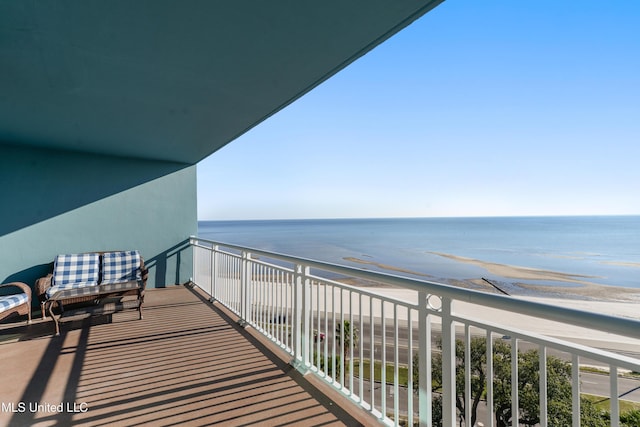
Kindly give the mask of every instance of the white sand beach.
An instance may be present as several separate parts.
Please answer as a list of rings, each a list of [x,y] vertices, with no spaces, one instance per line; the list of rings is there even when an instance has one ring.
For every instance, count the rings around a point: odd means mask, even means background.
[[[454,301],[452,309],[454,315],[486,324],[499,325],[494,331],[507,336],[542,336],[629,355],[640,355],[640,325],[634,337],[623,336],[589,328],[552,321],[545,318],[545,308],[541,305],[540,316],[536,317],[461,301]],[[546,305],[554,305],[577,310],[636,320],[640,322],[640,312],[638,302],[596,301],[535,297],[511,297],[505,298],[521,299]],[[359,299],[355,293],[350,305],[348,293],[343,292],[341,308],[339,292],[332,302],[329,293],[327,302],[320,291],[320,307],[325,307],[330,311],[335,303],[337,313],[342,312],[346,315],[352,311],[354,316],[358,316],[361,310],[365,320],[370,314],[369,298],[364,298],[362,307],[359,307]],[[378,287],[367,290],[385,297],[414,304],[418,301],[417,291],[387,287]],[[388,325],[393,325],[394,304],[385,304],[384,313]],[[382,306],[378,299],[373,305],[373,317],[382,318]],[[434,332],[440,331],[441,318],[437,315],[430,316]],[[401,323],[409,318],[406,309],[401,307],[398,311],[398,318]],[[472,334],[486,334],[486,329],[472,329]],[[417,312],[412,317],[413,325],[417,328]],[[463,333],[464,327],[461,323],[456,328],[459,334]],[[522,335],[517,332],[522,330]]]
[[[640,320],[640,289],[606,286],[589,282],[589,277],[558,272],[485,262],[473,259],[438,253],[438,255],[460,262],[473,264],[485,268],[488,272],[508,279],[536,281],[552,281],[573,283],[568,287],[518,283],[515,288],[510,288],[511,293],[508,298],[521,299],[541,304],[558,306],[587,312],[631,319]],[[628,347],[640,352],[640,329],[637,339],[617,336],[591,329],[551,321],[545,318],[543,306],[540,318],[474,304],[470,302],[456,301],[453,307],[454,313],[486,322],[500,323],[509,327],[558,338],[587,343],[609,343],[617,348]],[[396,288],[355,280],[347,280],[351,285],[367,287],[373,292],[392,298],[413,303],[417,303],[417,291]],[[467,280],[450,280],[447,284],[493,293],[499,293],[481,278],[471,278]],[[360,262],[364,265],[373,264],[385,270],[387,266],[356,259],[349,259],[353,262]],[[389,268],[390,273],[399,270],[395,268]],[[434,322],[439,322],[438,318],[434,316]],[[379,316],[379,309],[374,315]],[[513,293],[514,289],[522,291]]]

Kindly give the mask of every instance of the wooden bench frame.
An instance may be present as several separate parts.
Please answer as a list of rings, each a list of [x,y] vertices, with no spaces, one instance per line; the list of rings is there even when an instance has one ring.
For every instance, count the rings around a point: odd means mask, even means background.
[[[143,319],[142,308],[144,300],[144,293],[148,276],[148,270],[144,264],[144,260],[141,255],[139,268],[141,275],[141,279],[137,281],[137,287],[120,290],[107,290],[101,289],[101,284],[96,285],[97,292],[86,296],[77,296],[57,298],[47,298],[46,291],[52,286],[53,280],[53,273],[50,273],[46,276],[37,280],[35,290],[38,296],[41,306],[43,320],[45,317],[45,313],[48,311],[55,324],[56,335],[60,335],[60,329],[59,327],[60,319],[64,313],[64,305],[74,304],[93,301],[98,302],[103,299],[111,297],[122,297],[132,295],[137,297],[136,302],[133,306],[130,304],[117,304],[114,311],[118,311],[129,308],[136,308],[139,313],[139,319]],[[105,253],[118,252],[122,251],[98,251],[90,253],[97,253],[100,257],[100,269],[102,264],[102,258]],[[60,310],[60,315],[56,317],[54,313],[54,305],[58,306]],[[103,314],[105,310],[91,310],[93,314]],[[50,269],[53,271],[53,262]],[[100,273],[100,281],[103,275]]]
[[[20,289],[23,293],[27,294],[27,302],[1,312],[0,313],[0,320],[3,320],[14,314],[19,316],[24,315],[28,315],[28,323],[31,323],[31,297],[32,293],[31,289],[27,284],[20,282],[12,282],[4,284],[0,284],[0,288],[9,287],[16,287]]]

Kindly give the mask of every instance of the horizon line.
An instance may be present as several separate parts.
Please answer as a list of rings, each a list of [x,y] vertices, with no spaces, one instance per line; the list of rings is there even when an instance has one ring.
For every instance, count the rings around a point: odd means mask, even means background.
[[[632,214],[556,214],[524,215],[468,215],[446,216],[414,216],[376,217],[318,217],[296,218],[255,218],[233,219],[197,219],[198,222],[213,222],[268,221],[294,221],[327,220],[370,220],[375,219],[384,220],[407,219],[453,219],[508,218],[558,218],[581,217],[629,217],[640,216],[640,213]]]

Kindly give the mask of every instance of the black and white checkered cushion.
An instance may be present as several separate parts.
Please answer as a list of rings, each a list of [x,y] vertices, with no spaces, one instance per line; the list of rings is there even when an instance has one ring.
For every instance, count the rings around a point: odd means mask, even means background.
[[[28,297],[26,293],[22,293],[18,294],[4,296],[0,296],[0,312],[4,312],[10,309],[18,306],[27,302],[28,302]]]
[[[99,278],[99,255],[94,253],[87,254],[72,254],[58,255],[55,260],[54,264],[53,281],[53,286],[60,286],[63,290],[67,284],[73,286],[78,284],[87,285],[97,285]]]
[[[140,254],[136,251],[125,251],[121,252],[108,252],[103,255],[102,266],[102,279],[101,284],[104,285],[122,283],[141,280],[140,261]]]
[[[63,300],[71,298],[90,296],[95,296],[97,297],[104,294],[108,294],[116,292],[124,292],[130,290],[135,290],[139,288],[139,283],[136,281],[129,281],[127,282],[107,284],[103,284],[96,286],[81,286],[73,288],[61,289],[55,289],[51,294],[47,290],[47,295],[51,301],[59,300]],[[53,286],[50,290],[55,288]]]
[[[52,285],[46,292],[47,297],[49,298],[61,291],[70,290],[76,291],[82,288],[97,287],[99,276],[99,255],[95,253],[88,254],[68,254],[58,255],[54,262],[54,270],[53,274]],[[86,290],[82,292],[90,292],[90,290]]]

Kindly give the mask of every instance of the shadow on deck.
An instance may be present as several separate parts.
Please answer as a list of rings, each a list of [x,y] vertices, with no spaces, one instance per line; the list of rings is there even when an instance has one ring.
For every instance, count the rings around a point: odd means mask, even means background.
[[[226,312],[209,303],[195,290],[178,285],[177,287],[147,291],[143,320],[139,321],[135,311],[114,314],[106,319],[95,318],[63,323],[61,337],[52,337],[53,325],[50,321],[40,321],[28,326],[24,324],[2,325],[0,332],[0,377],[2,381],[0,392],[0,425],[19,426],[123,425],[184,426],[219,425],[304,425],[308,426],[343,425],[361,425],[362,417],[354,418],[350,407],[343,408],[330,398],[294,369],[266,343],[247,330],[242,330]]]

